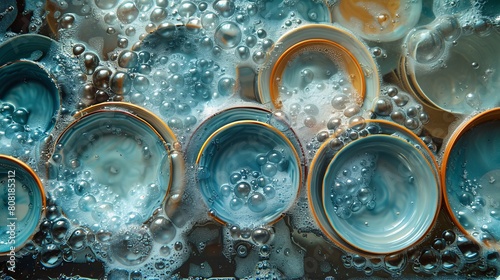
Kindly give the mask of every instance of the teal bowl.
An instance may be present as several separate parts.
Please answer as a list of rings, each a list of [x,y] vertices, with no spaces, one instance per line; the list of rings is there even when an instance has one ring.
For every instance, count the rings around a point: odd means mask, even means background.
[[[170,188],[172,180],[172,162],[166,142],[161,136],[148,122],[129,112],[120,110],[102,109],[84,115],[69,125],[57,139],[50,163],[49,178],[61,183],[51,183],[50,192],[55,200],[61,207],[67,217],[95,229],[111,229],[132,223],[142,223],[150,217],[156,209],[160,208]],[[122,208],[118,205],[128,205]]]
[[[435,223],[441,203],[441,193],[438,168],[435,158],[422,140],[406,128],[385,120],[371,120],[361,124],[356,124],[349,129],[358,133],[358,139],[344,139],[343,148],[338,149],[338,139],[336,135],[328,140],[319,148],[310,165],[307,181],[309,206],[318,225],[327,238],[345,251],[370,257],[376,257],[386,254],[399,252],[422,241]],[[408,235],[402,237],[404,230]]]
[[[421,239],[431,227],[439,207],[439,182],[431,165],[419,150],[401,138],[388,135],[371,135],[352,142],[339,151],[332,160],[329,165],[323,180],[323,200],[324,210],[331,226],[341,238],[359,250],[377,254],[386,254],[403,250],[411,246]]]
[[[463,123],[454,133],[446,146],[443,158],[441,172],[442,183],[445,188],[445,202],[451,217],[457,226],[466,234],[478,239],[487,245],[494,246],[499,250],[500,232],[500,150],[498,146],[500,139],[500,109],[496,108],[484,112]]]
[[[266,123],[246,120],[233,122],[218,129],[205,141],[196,159],[198,186],[206,203],[215,219],[221,222],[245,228],[254,228],[272,223],[279,219],[294,202],[298,193],[302,180],[301,166],[298,154],[289,139],[276,128]]]
[[[0,183],[2,187],[0,193],[0,255],[11,254],[19,249],[28,241],[29,241],[36,230],[42,217],[45,207],[45,195],[43,186],[40,180],[36,174],[30,167],[20,160],[4,155],[0,155]]]
[[[46,133],[51,131],[55,124],[59,114],[60,108],[60,92],[54,80],[44,67],[37,63],[26,60],[20,60],[0,67],[0,100],[2,103],[2,115],[10,117],[11,121],[10,125],[19,125],[23,126],[27,125],[33,130],[38,130]],[[4,110],[5,106],[11,107],[6,111]]]

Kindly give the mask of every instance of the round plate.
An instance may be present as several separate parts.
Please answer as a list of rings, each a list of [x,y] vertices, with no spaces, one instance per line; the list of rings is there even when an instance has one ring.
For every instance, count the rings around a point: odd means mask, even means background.
[[[42,184],[40,180],[32,169],[24,163],[14,158],[0,154],[0,217],[0,231],[2,234],[0,237],[0,254],[7,254],[18,249],[31,238],[37,228],[43,213],[45,206],[45,196]]]
[[[439,184],[427,159],[413,146],[400,138],[384,135],[372,135],[352,142],[338,152],[328,166],[323,182],[323,200],[324,210],[331,225],[340,237],[353,246],[361,250],[377,254],[384,254],[402,250],[419,241],[432,225],[439,206]]]
[[[500,150],[497,145],[500,140],[500,109],[496,108],[478,115],[465,123],[455,131],[446,147],[442,164],[442,180],[445,187],[445,202],[452,218],[464,233],[474,236],[489,245],[497,244],[500,239]]]
[[[271,223],[280,217],[290,206],[294,202],[301,184],[301,166],[297,152],[288,138],[276,128],[266,123],[255,121],[238,121],[226,125],[216,130],[205,142],[198,155],[196,162],[198,170],[197,177],[200,190],[211,212],[219,219],[229,224],[252,228]]]
[[[118,227],[125,223],[142,223],[153,214],[154,210],[160,207],[169,190],[171,183],[172,164],[168,149],[164,140],[152,126],[137,116],[124,111],[103,110],[90,113],[73,122],[63,133],[56,142],[55,150],[51,160],[52,161],[50,177],[59,181],[52,184],[51,192],[54,198],[61,206],[67,216],[93,228],[109,228]],[[127,207],[115,207],[118,205],[127,205]]]

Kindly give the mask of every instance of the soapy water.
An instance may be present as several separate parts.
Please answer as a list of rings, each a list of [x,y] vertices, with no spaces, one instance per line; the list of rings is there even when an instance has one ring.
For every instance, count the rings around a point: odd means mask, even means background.
[[[61,170],[62,176],[55,179],[45,178],[44,171],[35,168],[44,181],[50,200],[39,230],[19,253],[21,263],[34,256],[46,274],[82,262],[103,263],[104,267],[95,272],[80,270],[79,274],[112,279],[129,278],[234,275],[238,277],[258,278],[265,275],[276,278],[319,277],[353,275],[444,275],[497,276],[499,254],[464,236],[445,221],[440,221],[433,232],[417,247],[395,255],[371,258],[340,250],[324,239],[310,211],[305,194],[307,186],[303,186],[294,205],[278,223],[257,228],[240,228],[234,225],[220,225],[213,222],[195,189],[195,168],[187,167],[188,184],[176,213],[166,213],[161,206],[146,209],[141,205],[164,200],[159,190],[165,185],[152,180],[136,185],[130,193],[120,186],[113,186],[93,170],[85,170],[81,162],[75,169]],[[296,27],[310,23],[327,21],[319,1],[277,1],[237,2],[220,0],[209,3],[192,1],[120,1],[106,0],[84,1],[49,1],[44,2],[28,1],[25,9],[33,13],[25,26],[6,22],[19,6],[6,7],[0,30],[9,38],[23,32],[42,33],[48,29],[57,34],[62,49],[50,53],[50,61],[42,62],[61,85],[64,93],[60,119],[51,135],[59,136],[71,120],[71,115],[91,105],[111,100],[131,102],[147,108],[163,119],[175,131],[184,147],[194,128],[210,115],[225,107],[249,104],[238,99],[238,78],[234,65],[244,63],[257,70],[265,64],[266,56],[279,36]],[[390,120],[418,133],[432,120],[413,96],[391,82],[384,82],[381,93],[374,102],[373,112],[366,112],[357,105],[356,93],[344,85],[346,77],[331,72],[331,78],[319,83],[306,67],[298,74],[307,87],[280,87],[284,108],[275,114],[288,121],[308,150],[308,159],[312,159],[320,144],[329,140],[334,150],[344,145],[329,136],[342,134],[354,140],[361,134],[346,127],[374,117]],[[261,194],[270,201],[279,187],[268,182],[275,168],[265,162],[254,181],[229,177],[226,185],[220,185],[221,193],[244,197],[249,208],[260,211],[265,203],[252,203],[249,199],[262,202]],[[39,156],[29,148],[30,142],[46,137],[45,133],[24,124],[21,130],[2,134],[1,141],[7,143],[16,139],[17,143],[2,145],[2,153],[24,157],[36,168]],[[22,123],[28,109],[18,104],[13,110],[2,100],[12,121],[6,127]],[[449,49],[423,48],[440,53],[416,53],[415,58],[422,62],[431,62]],[[377,201],[367,188],[359,188],[357,196],[358,201]],[[454,11],[464,31],[470,13],[462,16]],[[494,175],[477,179],[475,183],[483,185]],[[217,262],[211,259],[215,252],[224,254]],[[430,34],[423,34],[420,38],[439,41]],[[122,171],[110,165],[107,170],[113,174]],[[472,21],[477,31],[482,27],[477,18]],[[473,96],[468,96],[469,104],[477,104]],[[437,151],[437,147],[430,139],[426,143]],[[311,98],[302,96],[301,91],[309,91]],[[232,270],[224,267],[226,262],[234,264]],[[435,10],[443,1],[434,1]],[[455,34],[447,31],[451,41]],[[484,34],[495,31],[492,26]],[[54,12],[45,15],[46,8]]]

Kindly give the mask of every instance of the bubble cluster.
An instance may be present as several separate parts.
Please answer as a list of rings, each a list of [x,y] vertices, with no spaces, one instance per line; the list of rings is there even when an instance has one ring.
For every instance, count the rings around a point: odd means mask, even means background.
[[[422,127],[430,121],[430,117],[425,111],[422,105],[418,103],[407,93],[395,86],[388,86],[382,89],[382,94],[373,101],[373,111],[378,118],[384,119],[388,119],[409,129],[417,132],[422,129]]]
[[[266,154],[257,155],[255,160],[261,170],[253,170],[245,169],[232,173],[229,177],[228,182],[220,186],[220,193],[225,200],[229,200],[229,208],[234,211],[244,211],[242,208],[244,207],[255,213],[263,212],[268,206],[268,201],[273,199],[277,196],[276,185],[280,184],[279,180],[274,177],[280,172],[285,172],[288,170],[289,160],[285,157],[281,151],[273,149]]]
[[[0,149],[6,153],[10,153],[19,156],[29,155],[33,146],[47,135],[40,127],[33,127],[32,129],[28,123],[30,113],[28,109],[21,107],[17,107],[9,102],[2,102],[0,105],[0,113],[2,118],[0,124],[0,139],[3,138],[4,146]]]
[[[332,186],[329,186],[330,190],[330,199],[334,206],[335,214],[342,219],[347,219],[353,214],[365,208],[368,210],[372,210],[375,208],[376,204],[375,186],[370,183],[376,168],[377,159],[377,155],[365,154],[344,163],[340,168],[341,172],[335,175],[335,181]]]

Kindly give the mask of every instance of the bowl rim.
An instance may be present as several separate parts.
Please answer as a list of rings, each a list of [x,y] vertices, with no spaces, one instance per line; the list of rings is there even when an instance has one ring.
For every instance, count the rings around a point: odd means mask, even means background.
[[[33,180],[37,187],[40,193],[41,201],[42,206],[39,212],[39,218],[35,226],[35,228],[28,238],[22,242],[16,247],[15,246],[15,251],[17,251],[24,247],[28,242],[32,240],[38,229],[42,221],[46,211],[46,194],[44,186],[39,177],[36,173],[29,165],[22,161],[14,157],[8,155],[0,154],[0,160],[5,160],[16,165],[21,169],[27,172]],[[9,250],[4,252],[0,252],[0,256],[4,256],[8,254]]]
[[[340,34],[359,46],[358,51],[362,52],[367,60],[367,62],[371,68],[369,77],[366,72],[367,66],[362,67],[355,55],[348,50],[347,51],[358,63],[362,69],[364,85],[364,92],[359,93],[363,98],[360,106],[367,109],[371,109],[371,102],[365,102],[368,96],[367,87],[367,77],[374,81],[373,98],[377,97],[380,93],[381,81],[378,66],[373,57],[369,52],[369,49],[365,43],[350,31],[334,23],[325,23],[321,24],[310,24],[298,27],[289,31],[284,34],[274,43],[272,48],[267,53],[267,58],[264,63],[264,67],[260,67],[257,79],[257,98],[262,103],[266,102],[265,93],[269,93],[270,97],[273,90],[273,82],[269,83],[268,88],[265,88],[264,83],[265,83],[264,79],[269,80],[266,73],[275,68],[277,59],[282,56],[284,51],[278,50],[284,42],[291,40],[290,47],[295,45],[300,46],[302,41],[311,40],[323,40],[332,42],[341,46],[342,45],[331,39],[332,34]],[[328,32],[328,37],[322,36],[323,37],[316,36],[302,40],[290,39],[298,32],[306,32],[310,30],[323,30]],[[273,107],[280,101],[271,100]],[[269,79],[271,76],[269,72]]]

